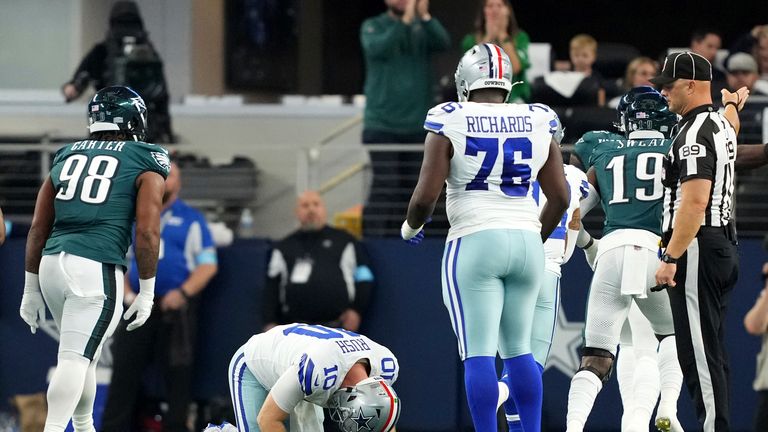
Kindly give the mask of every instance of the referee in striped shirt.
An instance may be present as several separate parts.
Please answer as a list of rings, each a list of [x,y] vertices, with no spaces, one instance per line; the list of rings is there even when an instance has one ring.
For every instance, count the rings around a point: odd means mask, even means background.
[[[664,164],[665,194],[663,208],[664,253],[656,277],[658,285],[667,286],[674,319],[678,356],[685,380],[705,432],[729,432],[729,394],[727,358],[723,339],[726,307],[729,295],[737,280],[738,266],[734,221],[731,217],[734,187],[734,165],[736,157],[736,133],[732,125],[712,105],[711,93],[712,67],[708,60],[694,52],[671,53],[665,60],[661,74],[650,81],[662,87],[662,93],[669,101],[670,110],[682,116],[678,124],[678,131]],[[738,109],[740,100],[726,101],[726,109]]]

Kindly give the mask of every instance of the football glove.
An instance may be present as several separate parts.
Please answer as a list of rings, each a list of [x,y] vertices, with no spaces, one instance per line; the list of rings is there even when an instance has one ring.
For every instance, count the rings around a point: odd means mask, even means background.
[[[401,237],[404,241],[410,245],[417,245],[421,243],[424,238],[425,234],[423,229],[424,225],[418,228],[411,228],[406,219],[403,223],[401,227]],[[431,222],[431,216],[425,222],[425,224]]]
[[[154,294],[141,291],[136,297],[126,312],[123,317],[126,320],[130,320],[135,315],[135,319],[127,325],[127,331],[131,331],[143,325],[149,317],[152,311]]]
[[[25,272],[25,284],[19,312],[21,317],[30,327],[31,333],[35,334],[38,327],[45,319],[45,303],[40,290],[38,275],[30,272]]]

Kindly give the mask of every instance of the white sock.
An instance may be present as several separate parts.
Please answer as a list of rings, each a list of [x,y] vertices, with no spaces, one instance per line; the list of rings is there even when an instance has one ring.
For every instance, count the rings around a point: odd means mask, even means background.
[[[48,388],[47,394],[48,412],[45,425],[44,432],[63,432],[67,425],[81,397],[90,360],[80,355],[68,352],[59,353],[57,366]]]
[[[683,376],[679,363],[676,348],[675,336],[668,336],[660,342],[658,350],[658,358],[660,377],[660,390],[661,388],[659,407],[660,411],[665,411],[665,414],[671,412],[676,416],[677,402],[680,394]]]
[[[584,370],[577,372],[572,379],[568,397],[568,410],[566,419],[567,423],[567,432],[578,432],[583,430],[584,426],[594,404],[595,398],[602,388],[602,382],[595,374],[589,371]]]
[[[93,409],[96,393],[96,380],[95,376],[96,366],[98,359],[94,359],[89,366],[86,375],[83,390],[79,401],[74,411],[72,418],[73,427],[75,432],[95,432],[93,417]]]
[[[634,378],[634,402],[632,420],[632,426],[643,430],[647,430],[654,409],[659,397],[659,370],[655,351],[650,355],[643,355],[636,358],[636,362]]]
[[[498,384],[499,389],[499,393],[497,405],[497,410],[506,402],[510,394],[509,387],[503,381],[499,381]]]
[[[620,349],[617,356],[616,366],[617,378],[623,407],[622,420],[622,426],[621,430],[624,431],[633,411],[634,383],[634,373],[635,365],[634,348],[630,345],[620,345]]]

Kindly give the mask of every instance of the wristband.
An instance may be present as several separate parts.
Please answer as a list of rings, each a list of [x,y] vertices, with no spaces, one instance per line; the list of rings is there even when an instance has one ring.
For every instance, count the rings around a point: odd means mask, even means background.
[[[139,294],[151,295],[154,296],[155,285],[156,277],[153,277],[148,279],[139,279],[139,285],[140,287]]]
[[[733,105],[735,109],[739,112],[738,105],[738,103],[733,101],[729,101],[724,104],[724,108],[725,108],[729,105]]]
[[[40,292],[39,275],[31,272],[25,271],[25,275],[24,292]]]
[[[413,228],[408,224],[407,220],[402,223],[401,229],[401,237],[406,240],[410,239],[417,235],[423,228],[423,224],[418,228]]]
[[[587,243],[582,249],[589,249],[594,243],[594,238],[590,237],[589,241]]]

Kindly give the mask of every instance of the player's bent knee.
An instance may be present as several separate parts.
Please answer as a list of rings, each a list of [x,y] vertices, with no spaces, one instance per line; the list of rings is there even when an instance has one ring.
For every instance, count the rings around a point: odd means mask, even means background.
[[[593,373],[604,383],[610,379],[614,360],[614,355],[605,349],[588,347],[583,350],[580,371],[585,370]]]

